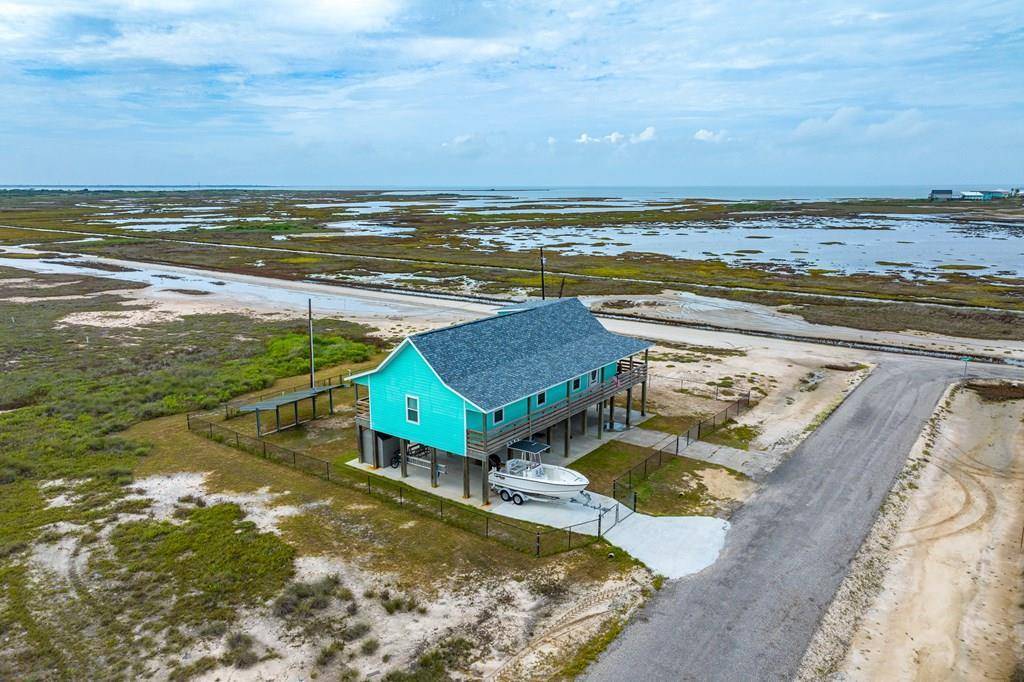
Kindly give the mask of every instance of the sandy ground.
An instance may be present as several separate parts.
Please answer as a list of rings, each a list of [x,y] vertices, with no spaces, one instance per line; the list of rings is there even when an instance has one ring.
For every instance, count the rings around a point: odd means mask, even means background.
[[[649,588],[651,574],[642,568],[600,583],[578,585],[578,593],[568,593],[554,600],[536,594],[525,576],[512,579],[467,580],[458,575],[428,598],[418,595],[426,610],[388,614],[379,600],[363,596],[367,590],[389,589],[396,595],[404,594],[390,576],[363,568],[346,556],[298,556],[295,580],[307,582],[334,575],[358,597],[360,620],[372,624],[368,636],[380,640],[380,652],[371,656],[357,656],[344,662],[363,678],[373,679],[396,667],[408,665],[446,636],[467,634],[484,643],[484,656],[473,664],[471,679],[522,679],[523,670],[534,674],[558,664],[566,655],[598,632],[609,619],[625,618],[641,603],[643,591]],[[282,503],[280,498],[288,493],[271,493],[265,489],[244,493],[207,491],[204,472],[182,472],[145,477],[134,482],[131,498],[151,500],[150,508],[139,514],[124,514],[102,528],[99,536],[103,542],[118,523],[134,519],[153,518],[183,524],[173,513],[183,500],[201,499],[207,504],[234,503],[264,532],[279,533],[278,522],[309,509]],[[270,604],[242,612],[234,629],[252,636],[256,642],[254,649],[266,658],[247,670],[220,668],[196,679],[206,680],[302,680],[330,674],[334,667],[318,668],[316,659],[325,642],[273,615]],[[80,543],[84,526],[62,523],[47,527],[48,537],[32,547],[31,562],[37,578],[48,585],[72,588],[77,575],[82,575],[94,547]],[[224,653],[224,639],[201,638],[179,657],[183,664]],[[64,481],[55,481],[44,487],[50,507],[65,505],[74,500]],[[345,603],[336,602],[321,615],[344,618]],[[158,677],[168,675],[175,660],[155,661]]]
[[[840,669],[841,678],[863,680],[1008,679],[1021,651],[1021,575],[1024,559],[1020,546],[1021,530],[1024,525],[1024,400],[984,404],[973,390],[960,390],[952,399],[951,411],[938,428],[933,449],[908,500],[906,514],[900,524],[888,557],[890,562],[880,593],[863,617]]]
[[[748,345],[729,344],[718,347],[744,352],[740,355],[708,355],[698,362],[681,363],[670,359],[676,350],[658,345],[653,351],[651,365],[650,397],[652,408],[660,414],[686,416],[694,415],[707,416],[724,408],[728,402],[749,391],[757,405],[735,419],[737,425],[752,425],[759,433],[750,443],[750,451],[771,454],[765,459],[777,465],[780,457],[790,452],[853,391],[872,369],[867,354],[852,350],[757,339],[747,337]],[[713,383],[732,382],[732,389],[719,389],[717,402]],[[704,339],[697,332],[689,342],[701,346]],[[720,340],[728,342],[728,335],[719,334]]]

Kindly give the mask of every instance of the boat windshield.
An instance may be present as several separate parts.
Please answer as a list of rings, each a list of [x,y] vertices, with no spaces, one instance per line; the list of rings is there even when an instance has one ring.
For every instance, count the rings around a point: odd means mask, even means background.
[[[506,467],[509,474],[521,476],[536,476],[540,475],[540,463],[524,459],[510,459],[507,463]]]

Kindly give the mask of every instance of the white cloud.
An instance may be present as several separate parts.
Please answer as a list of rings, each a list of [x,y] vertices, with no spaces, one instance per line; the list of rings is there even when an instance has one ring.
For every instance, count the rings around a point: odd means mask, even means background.
[[[655,140],[656,130],[653,126],[649,126],[640,132],[630,136],[630,142],[635,144],[638,143],[643,143]]]
[[[594,137],[585,132],[581,133],[574,141],[578,144],[599,144],[603,143],[615,146],[621,145],[626,143],[630,144],[634,144],[652,141],[655,137],[655,127],[649,126],[638,133],[634,133],[627,136],[621,132],[615,131],[600,137]]]
[[[928,129],[929,124],[918,109],[910,109],[898,112],[885,118],[880,118],[878,113],[866,111],[859,107],[840,107],[831,116],[806,119],[799,124],[793,132],[793,138],[800,141],[817,141],[821,140],[846,141],[894,139],[912,137],[920,134]]]
[[[441,147],[445,149],[453,155],[463,157],[478,157],[486,151],[487,143],[483,137],[475,133],[461,134],[455,136],[449,140],[441,143]]]
[[[863,116],[863,108],[847,106],[839,108],[827,118],[822,117],[805,119],[796,128],[793,134],[795,138],[805,140],[839,136],[847,133]]]
[[[865,133],[868,138],[875,139],[882,139],[905,138],[919,135],[928,129],[929,124],[918,110],[912,109],[898,113],[886,120],[867,126]]]
[[[714,143],[720,143],[726,139],[726,130],[720,130],[715,132],[709,129],[701,128],[694,133],[693,138],[698,141]]]

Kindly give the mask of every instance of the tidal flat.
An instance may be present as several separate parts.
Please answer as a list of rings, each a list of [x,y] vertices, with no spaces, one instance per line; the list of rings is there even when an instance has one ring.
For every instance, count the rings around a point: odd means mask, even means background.
[[[596,194],[577,191],[413,191],[239,190],[204,191],[0,191],[0,246],[35,245],[48,251],[285,278],[495,296],[527,296],[540,294],[539,249],[545,247],[548,291],[573,295],[633,295],[675,290],[811,311],[807,304],[856,300],[905,304],[886,313],[889,326],[930,331],[942,320],[917,304],[935,304],[976,309],[1024,310],[1024,213],[1019,200],[932,203],[917,199],[771,200],[725,200],[672,196],[668,191]],[[842,320],[849,326],[871,325],[877,310],[863,305]]]

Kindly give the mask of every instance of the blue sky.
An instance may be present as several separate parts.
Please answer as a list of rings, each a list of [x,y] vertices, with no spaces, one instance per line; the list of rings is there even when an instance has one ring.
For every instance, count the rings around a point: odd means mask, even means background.
[[[659,2],[406,2],[402,0],[209,1],[189,0],[0,0],[0,183],[251,183],[305,185],[415,185],[1011,184],[1024,182],[1024,13],[1018,2]]]

